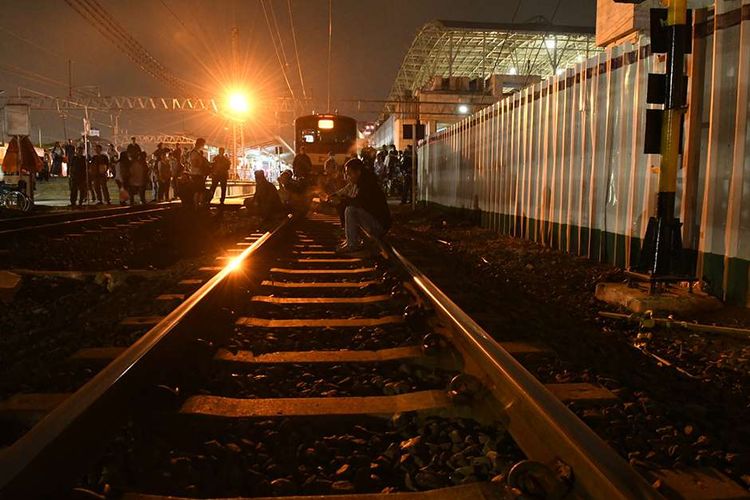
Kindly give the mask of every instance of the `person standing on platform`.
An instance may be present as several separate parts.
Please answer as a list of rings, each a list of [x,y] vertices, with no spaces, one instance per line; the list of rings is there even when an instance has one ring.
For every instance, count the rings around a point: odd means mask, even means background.
[[[61,145],[59,141],[56,141],[51,151],[52,162],[51,171],[52,176],[62,176],[62,165],[65,154],[65,151]]]
[[[220,204],[223,205],[226,197],[228,175],[230,167],[230,160],[225,154],[225,148],[221,147],[219,149],[218,155],[213,159],[211,169],[211,177],[212,181],[209,193],[209,203],[214,197],[217,186],[221,186]]]
[[[94,193],[97,200],[97,205],[101,205],[105,201],[107,205],[111,204],[107,183],[109,169],[110,165],[108,156],[102,153],[102,146],[98,144],[95,147],[95,152],[90,161],[90,167],[89,172],[93,182]]]
[[[136,143],[136,137],[131,137],[131,143],[127,147],[127,151],[128,155],[131,160],[138,159],[142,150],[140,146]]]
[[[158,189],[157,190],[157,201],[169,201],[170,197],[171,172],[171,168],[169,160],[169,154],[168,150],[162,150],[162,153],[157,157],[155,167],[155,172],[157,176]]]
[[[85,198],[87,189],[86,175],[87,165],[83,147],[79,146],[72,157],[68,157],[69,170],[68,170],[70,194],[70,205],[74,207],[77,206],[81,207]]]
[[[131,162],[126,151],[120,153],[119,159],[115,163],[115,181],[118,186],[120,205],[126,205],[129,199],[132,202],[130,198],[129,179],[130,181],[130,166]]]
[[[193,148],[188,155],[188,172],[191,180],[192,192],[192,204],[197,207],[204,203],[205,193],[205,181],[209,171],[209,165],[207,160],[203,155],[203,149],[205,145],[205,138],[198,138]]]
[[[67,166],[68,171],[68,175],[70,175],[69,171],[70,171],[72,160],[76,153],[76,147],[74,144],[72,139],[68,139],[67,143],[64,147],[65,162]]]
[[[403,152],[400,165],[402,176],[403,184],[401,200],[401,204],[411,204],[412,198],[413,155],[412,145],[408,145]]]
[[[135,196],[138,195],[141,204],[146,204],[146,199],[145,195],[147,179],[147,173],[146,154],[141,151],[133,160],[131,157],[129,182],[128,185],[131,205],[135,205]]]

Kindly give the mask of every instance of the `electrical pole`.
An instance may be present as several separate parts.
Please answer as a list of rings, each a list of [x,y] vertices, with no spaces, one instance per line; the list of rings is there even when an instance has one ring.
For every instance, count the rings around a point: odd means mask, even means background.
[[[68,59],[67,63],[68,75],[68,97],[72,98],[72,88],[73,90],[72,83],[72,60]]]

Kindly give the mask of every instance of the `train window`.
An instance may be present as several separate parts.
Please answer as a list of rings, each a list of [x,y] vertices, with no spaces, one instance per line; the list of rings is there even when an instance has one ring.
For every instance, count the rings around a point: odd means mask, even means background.
[[[302,130],[301,135],[302,141],[305,143],[312,143],[316,142],[316,139],[318,134],[316,130],[312,129],[304,129],[306,130]]]

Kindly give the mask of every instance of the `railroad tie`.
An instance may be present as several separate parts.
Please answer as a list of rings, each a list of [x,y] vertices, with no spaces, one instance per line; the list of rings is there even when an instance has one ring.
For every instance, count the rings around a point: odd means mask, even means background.
[[[179,285],[188,285],[186,286],[200,285],[205,281],[201,279],[185,279],[178,282]]]
[[[379,284],[381,282],[373,280],[356,282],[291,282],[268,280],[261,281],[261,286],[283,288],[358,288],[360,289]]]
[[[546,388],[561,401],[566,403],[573,402],[580,404],[587,404],[606,403],[615,401],[619,398],[613,393],[604,387],[595,385],[588,383],[560,383],[558,384],[544,384]]]
[[[101,367],[107,364],[114,360],[127,349],[123,347],[96,347],[94,348],[87,348],[81,349],[76,352],[67,359],[67,362],[74,365],[93,366]]]
[[[156,300],[161,301],[168,301],[177,300],[181,301],[185,299],[185,294],[175,293],[171,293],[173,294],[162,294],[156,297]]]
[[[190,396],[180,409],[180,414],[208,416],[223,418],[261,418],[291,416],[371,415],[389,415],[404,412],[431,410],[450,407],[452,403],[445,390],[427,390],[389,396],[353,397],[274,398],[266,399],[243,399],[206,395]]]
[[[0,420],[8,420],[27,423],[32,423],[38,420],[55,408],[69,397],[72,393],[20,393],[12,396],[7,400],[0,402]]]
[[[239,351],[235,353],[220,348],[215,355],[214,360],[223,362],[255,365],[285,363],[289,364],[308,363],[370,363],[394,361],[400,361],[418,358],[424,355],[420,346],[408,346],[375,350],[346,350],[324,351],[285,351],[256,355],[251,351]]]
[[[327,498],[334,500],[356,499],[360,497],[367,500],[444,500],[448,498],[452,500],[497,500],[498,496],[497,487],[494,483],[482,482],[476,482],[469,484],[442,488],[425,491],[410,492],[376,493],[353,495],[296,495],[290,498],[297,500],[319,500]],[[141,493],[126,493],[121,500],[188,500],[182,498]],[[257,500],[270,500],[272,497],[257,497]]]
[[[158,324],[163,318],[163,316],[135,316],[131,317],[127,317],[120,321],[119,326],[137,327],[148,326],[152,326]]]
[[[374,318],[333,318],[311,319],[270,319],[254,317],[241,317],[236,322],[237,326],[251,327],[274,328],[345,328],[349,327],[353,328],[385,325],[403,323],[403,316],[397,315]]]
[[[276,304],[360,304],[381,302],[390,300],[392,297],[383,293],[382,295],[372,295],[360,297],[287,297],[265,296],[253,296],[250,302],[258,302]]]
[[[270,268],[271,273],[297,275],[310,275],[333,274],[361,274],[373,272],[377,269],[373,267],[361,267],[363,268],[349,269],[302,269],[280,268]]]

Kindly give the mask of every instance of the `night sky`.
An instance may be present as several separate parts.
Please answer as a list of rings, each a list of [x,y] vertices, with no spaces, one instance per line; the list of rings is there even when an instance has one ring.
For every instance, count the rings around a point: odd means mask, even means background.
[[[230,82],[230,29],[235,24],[239,27],[242,77],[249,89],[260,96],[288,95],[263,12],[260,0],[99,0],[106,10],[162,64],[184,79],[198,82],[210,91],[218,93]],[[0,88],[15,95],[18,86],[53,95],[67,96],[67,59],[73,59],[73,86],[97,85],[102,95],[139,95],[172,96],[178,93],[147,75],[62,0],[0,0],[3,14],[0,18]],[[436,19],[494,22],[511,22],[519,0],[333,0],[332,99],[385,99],[402,60],[417,31],[424,23]],[[325,109],[328,0],[291,0],[305,86],[319,112]],[[121,114],[121,127],[132,133],[186,133],[218,137],[225,124],[206,114],[132,112]],[[594,26],[595,20],[595,0],[522,0],[514,21],[523,22],[535,16],[553,17],[554,24]],[[273,6],[289,64],[288,74],[295,92],[301,95],[286,0],[266,0],[266,6]],[[62,120],[54,113],[36,112],[31,116],[35,132],[40,126],[44,142],[63,138]],[[274,132],[272,125],[255,121],[248,126],[248,140],[259,140]],[[335,108],[363,120],[373,120],[377,114],[359,113],[349,105],[338,103]],[[93,113],[94,123],[108,137],[109,113]],[[69,129],[80,131],[81,112],[68,117]],[[19,76],[12,66],[36,74],[31,78]]]

